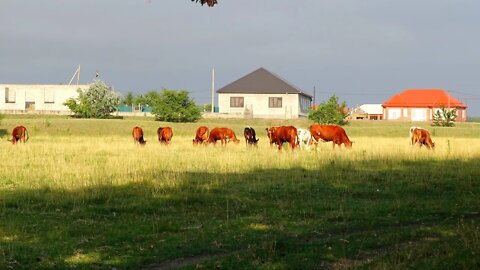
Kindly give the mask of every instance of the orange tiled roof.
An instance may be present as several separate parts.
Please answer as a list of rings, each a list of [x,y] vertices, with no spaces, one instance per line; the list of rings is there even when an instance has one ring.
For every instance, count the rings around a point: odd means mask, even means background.
[[[451,107],[457,107],[466,108],[466,105],[447,93],[444,89],[407,89],[401,93],[394,96],[381,105],[384,107],[439,107],[442,105],[448,106],[449,103]]]

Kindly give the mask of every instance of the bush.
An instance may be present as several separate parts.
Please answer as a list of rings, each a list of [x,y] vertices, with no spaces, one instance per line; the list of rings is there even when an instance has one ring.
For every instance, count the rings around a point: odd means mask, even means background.
[[[320,104],[316,110],[310,110],[309,115],[308,113],[308,118],[316,123],[325,124],[333,124],[344,125],[348,122],[345,119],[347,115],[346,107],[346,103],[345,101],[340,104],[339,105],[338,98],[334,95],[329,98],[329,101],[325,101]]]
[[[457,116],[457,110],[455,109],[448,109],[443,105],[441,105],[440,110],[437,111],[434,116],[432,126],[438,126],[453,127]]]
[[[111,118],[111,113],[115,112],[120,102],[120,97],[109,88],[104,82],[97,80],[88,88],[85,92],[78,88],[79,95],[77,99],[72,98],[68,99],[64,104],[66,106],[74,113],[76,117],[87,118]]]
[[[155,119],[160,121],[177,122],[194,122],[201,118],[201,114],[200,111],[192,99],[189,98],[187,91],[176,91],[164,89],[157,102],[153,106],[152,112],[155,116]]]

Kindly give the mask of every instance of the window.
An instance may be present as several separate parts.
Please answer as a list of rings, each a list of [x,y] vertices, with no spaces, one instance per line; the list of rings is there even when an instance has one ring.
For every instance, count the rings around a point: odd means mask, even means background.
[[[53,89],[45,89],[44,92],[44,102],[45,104],[49,104],[54,103],[54,93]]]
[[[6,87],[5,90],[5,103],[15,103],[15,91]]]
[[[301,112],[308,112],[309,109],[311,105],[311,99],[303,97],[300,97],[300,108]]]
[[[244,97],[230,97],[230,107],[243,108],[244,106]]]
[[[269,108],[282,108],[282,98],[280,97],[269,97]]]

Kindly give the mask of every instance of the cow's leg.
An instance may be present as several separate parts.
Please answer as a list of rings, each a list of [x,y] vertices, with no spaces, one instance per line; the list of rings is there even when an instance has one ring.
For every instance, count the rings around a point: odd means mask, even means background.
[[[283,143],[279,141],[276,142],[279,152],[280,151],[282,150]]]
[[[295,148],[299,147],[297,143],[293,142],[295,143],[291,144],[291,146],[292,150],[297,149]]]

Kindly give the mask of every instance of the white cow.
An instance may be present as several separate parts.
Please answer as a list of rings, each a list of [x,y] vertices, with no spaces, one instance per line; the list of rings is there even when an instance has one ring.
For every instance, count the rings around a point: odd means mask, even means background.
[[[309,150],[312,138],[312,137],[309,130],[299,128],[298,130],[297,128],[297,136],[299,145],[302,150],[304,148]]]

